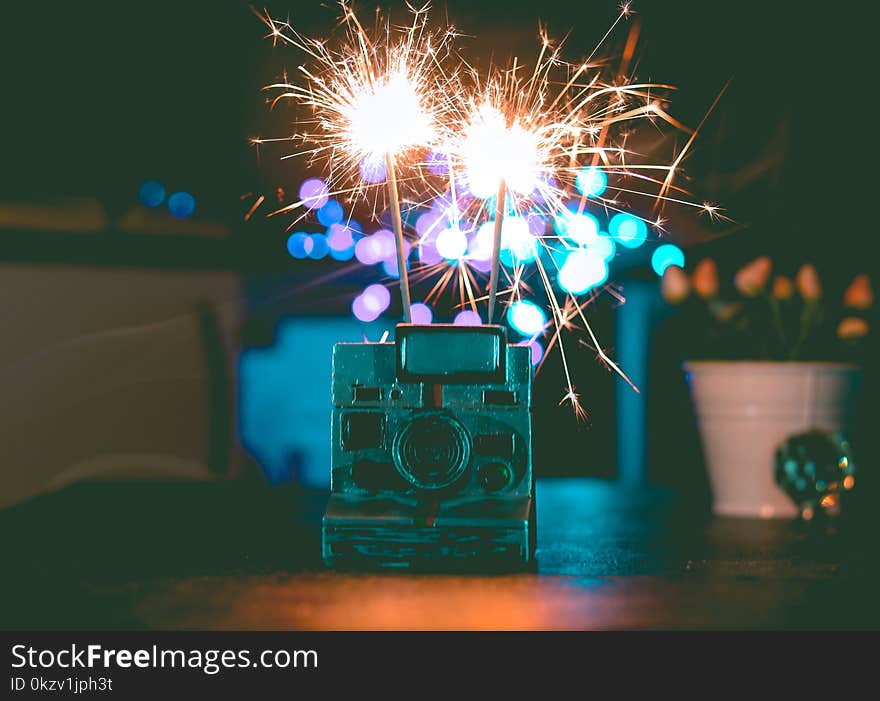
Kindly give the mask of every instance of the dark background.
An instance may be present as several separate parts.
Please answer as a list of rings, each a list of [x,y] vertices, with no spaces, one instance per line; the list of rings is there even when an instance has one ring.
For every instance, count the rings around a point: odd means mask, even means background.
[[[170,237],[134,243],[124,237],[81,240],[59,232],[38,237],[0,230],[0,259],[79,264],[231,269],[245,273],[250,314],[243,331],[244,345],[271,343],[273,323],[284,314],[345,313],[353,291],[367,278],[357,271],[323,287],[320,294],[294,292],[304,281],[340,268],[337,263],[291,260],[284,250],[284,222],[257,217],[244,224],[248,193],[273,192],[277,186],[292,188],[307,174],[297,160],[278,161],[283,152],[265,146],[258,155],[248,137],[284,134],[285,107],[269,115],[260,88],[299,60],[294,51],[264,41],[265,29],[246,4],[194,0],[184,3],[12,3],[2,9],[2,184],[0,200],[41,202],[68,195],[98,197],[112,214],[135,204],[138,185],[151,177],[196,195],[199,217],[227,222],[232,233],[228,239],[191,241]],[[682,2],[635,2],[642,31],[636,74],[679,85],[671,111],[686,124],[696,125],[728,80],[730,87],[709,119],[686,166],[696,198],[721,203],[736,223],[716,227],[697,217],[677,218],[669,236],[687,248],[690,265],[707,253],[724,260],[723,275],[760,253],[772,255],[778,269],[791,273],[806,259],[815,262],[829,289],[840,290],[854,272],[876,273],[873,176],[875,141],[871,81],[864,76],[871,60],[870,23],[859,7],[848,3]],[[568,56],[587,54],[617,15],[615,2],[515,2],[454,0],[434,8],[476,39],[465,42],[465,53],[488,61],[488,46],[499,55],[532,55],[539,17],[557,38],[570,30]],[[576,426],[569,410],[555,407],[562,386],[559,366],[549,360],[537,384],[536,449],[545,472],[585,471],[613,475],[613,379],[585,348],[575,358],[592,421],[592,429]],[[289,17],[306,34],[326,34],[336,10],[294,0],[270,4],[272,14]],[[654,412],[667,423],[652,423],[652,431],[675,433],[674,420],[688,408],[678,384]],[[608,303],[594,313],[600,337],[613,340],[613,314]],[[645,277],[646,268],[636,265],[620,273],[619,282]],[[656,361],[670,373],[676,359],[660,349]],[[589,456],[571,468],[571,454]]]
[[[274,49],[246,3],[214,3],[192,0],[186,3],[155,2],[135,8],[106,3],[14,3],[4,8],[3,74],[4,198],[39,198],[60,194],[99,195],[110,205],[124,206],[145,177],[160,177],[168,187],[190,187],[206,206],[201,212],[241,220],[240,195],[301,176],[301,164],[292,159],[279,166],[269,152],[260,168],[247,137],[275,135],[259,88],[301,59],[291,48]],[[870,117],[871,89],[865,75],[870,60],[866,22],[855,5],[827,3],[679,2],[634,4],[642,29],[637,75],[679,85],[672,111],[684,122],[695,126],[727,80],[731,86],[708,122],[688,167],[698,195],[716,199],[755,237],[737,236],[746,255],[755,253],[755,241],[775,253],[795,246],[809,256],[833,257],[839,246],[822,246],[832,231],[847,242],[846,259],[854,259],[868,237],[859,234],[871,226],[864,207],[870,204],[871,182],[863,176],[875,150]],[[469,58],[531,56],[540,19],[557,38],[570,31],[567,56],[587,54],[617,15],[614,2],[562,3],[470,2],[452,1],[433,10],[476,39],[462,39]],[[281,2],[268,7],[275,16],[288,16],[303,32],[326,36],[336,10],[316,3]],[[365,17],[373,5],[362,3]],[[285,115],[277,120],[282,134]]]

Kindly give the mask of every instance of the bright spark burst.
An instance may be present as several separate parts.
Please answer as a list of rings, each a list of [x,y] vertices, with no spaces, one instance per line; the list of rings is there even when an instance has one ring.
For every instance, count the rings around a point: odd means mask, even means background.
[[[303,145],[297,155],[325,164],[331,193],[371,205],[374,218],[384,209],[384,178],[362,178],[364,166],[394,162],[411,208],[439,210],[434,222],[418,234],[415,247],[435,246],[439,260],[413,268],[411,279],[416,284],[434,281],[425,301],[436,302],[449,290],[455,308],[477,309],[487,298],[482,289],[496,208],[490,205],[503,181],[507,194],[503,203],[502,246],[506,253],[498,299],[507,307],[526,298],[550,311],[545,336],[547,353],[556,346],[561,356],[565,382],[562,403],[569,402],[580,419],[585,414],[571,375],[564,337],[571,334],[586,334],[600,362],[639,391],[602,347],[588,321],[587,309],[605,289],[622,301],[622,296],[607,283],[609,257],[615,254],[588,219],[590,210],[612,214],[626,212],[661,236],[665,226],[664,207],[670,203],[692,207],[712,219],[725,218],[716,204],[692,202],[678,182],[683,162],[705,120],[691,130],[666,112],[674,85],[636,81],[631,73],[640,24],[632,24],[618,62],[599,55],[615,28],[633,13],[628,1],[587,59],[574,64],[563,60],[563,46],[541,33],[539,50],[530,70],[515,57],[508,66],[479,71],[453,50],[454,28],[428,29],[428,6],[409,8],[413,22],[401,28],[377,17],[374,31],[366,31],[346,1],[342,0],[341,38],[331,43],[304,37],[286,23],[261,14],[273,42],[289,43],[305,53],[310,63],[299,67],[302,84],[286,80],[266,87],[276,93],[272,104],[289,97],[310,110],[309,116],[297,120],[300,131],[282,140]],[[634,123],[639,119],[659,128],[664,124],[687,135],[686,143],[669,164],[657,163],[641,157],[630,145]],[[429,168],[428,153],[443,163],[443,176]],[[295,202],[278,211],[294,211],[305,203]]]
[[[461,154],[470,192],[478,198],[487,199],[496,194],[503,180],[514,193],[529,194],[538,186],[538,176],[542,168],[543,159],[540,150],[540,136],[515,121],[510,124],[504,114],[487,100],[474,109],[474,114],[462,130]]]
[[[353,94],[344,114],[345,134],[353,149],[364,153],[364,158],[371,161],[380,160],[386,155],[394,156],[408,148],[417,147],[431,142],[434,133],[430,113],[424,108],[418,91],[403,67],[394,70],[385,77]]]
[[[502,225],[502,247],[507,250],[514,264],[501,267],[506,280],[501,296],[508,306],[535,294],[527,284],[536,270],[552,321],[551,344],[559,347],[566,385],[564,398],[581,417],[580,396],[573,385],[562,331],[572,331],[573,321],[564,310],[577,309],[578,330],[589,334],[600,361],[636,389],[624,372],[602,349],[577,298],[604,286],[608,271],[607,262],[593,250],[600,243],[597,231],[591,237],[576,233],[586,220],[583,216],[588,200],[612,213],[626,210],[618,199],[626,194],[646,195],[653,188],[658,210],[672,200],[674,169],[680,158],[670,168],[638,162],[637,155],[626,148],[626,134],[633,120],[643,118],[684,128],[662,108],[674,85],[635,82],[626,77],[633,48],[630,40],[618,72],[608,77],[610,61],[593,59],[616,25],[632,12],[624,3],[617,19],[587,59],[573,65],[562,58],[563,44],[555,44],[542,32],[539,52],[530,70],[516,57],[507,68],[491,68],[487,77],[469,65],[464,72],[471,97],[460,112],[450,114],[443,146],[450,154],[449,188],[443,195],[452,198],[453,215],[476,222],[475,248],[485,257],[486,222],[496,215],[485,201],[495,196],[504,182],[508,196],[500,211],[508,213]],[[463,275],[469,262],[467,254],[451,264]],[[543,221],[537,234],[528,230],[535,216]],[[477,299],[460,297],[460,305],[476,308]],[[455,172],[463,173],[458,191],[465,197],[456,196]],[[546,230],[549,221],[563,222],[556,232]],[[441,279],[450,284],[455,276],[444,274]],[[617,181],[606,194],[609,178]],[[580,190],[576,208],[570,204]]]
[[[267,13],[259,15],[268,28],[273,42],[284,42],[302,51],[310,61],[298,67],[303,82],[284,81],[266,86],[265,90],[276,93],[271,103],[273,107],[281,100],[291,99],[311,113],[296,120],[299,131],[286,139],[302,145],[302,149],[284,158],[303,156],[326,167],[328,184],[334,193],[347,195],[351,201],[363,198],[370,192],[381,198],[383,191],[384,177],[378,178],[376,183],[367,182],[360,174],[372,168],[384,169],[387,156],[398,166],[409,165],[435,143],[457,92],[452,86],[457,78],[454,65],[448,75],[445,67],[450,57],[450,41],[456,35],[452,27],[438,32],[428,28],[428,6],[409,8],[412,20],[408,26],[399,27],[377,17],[376,26],[368,33],[346,0],[341,0],[341,36],[330,42],[303,36],[287,22],[274,19]],[[280,211],[291,211],[301,207],[303,202],[295,202]],[[380,204],[374,200],[373,212],[379,211]]]

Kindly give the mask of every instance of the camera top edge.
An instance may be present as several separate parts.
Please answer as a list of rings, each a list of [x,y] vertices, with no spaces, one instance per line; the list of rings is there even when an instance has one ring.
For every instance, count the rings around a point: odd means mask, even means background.
[[[517,401],[492,399],[492,404],[528,405],[532,372],[530,348],[506,343],[506,329],[500,326],[465,327],[450,325],[420,325],[400,324],[396,343],[336,343],[333,354],[333,406],[373,403],[401,408],[412,405],[424,406],[426,387],[456,385],[463,389],[445,389],[444,399],[455,404],[484,403],[488,401],[481,392],[485,388],[493,398],[502,394],[519,397]],[[413,385],[421,385],[415,389],[406,389]]]

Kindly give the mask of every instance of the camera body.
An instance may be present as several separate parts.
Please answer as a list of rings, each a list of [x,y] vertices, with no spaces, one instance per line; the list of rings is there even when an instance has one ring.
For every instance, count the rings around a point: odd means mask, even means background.
[[[323,520],[322,547],[325,563],[336,566],[449,566],[505,568],[529,565],[535,558],[535,515],[531,433],[531,353],[528,347],[508,345],[503,326],[400,325],[394,343],[339,343],[333,350],[331,454],[331,493]]]

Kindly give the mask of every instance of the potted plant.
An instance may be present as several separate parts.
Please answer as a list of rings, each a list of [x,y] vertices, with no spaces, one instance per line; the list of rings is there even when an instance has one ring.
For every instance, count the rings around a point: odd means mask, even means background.
[[[689,348],[684,366],[699,427],[716,514],[751,517],[788,517],[798,515],[798,509],[774,480],[774,454],[788,437],[812,429],[846,436],[850,430],[860,378],[860,363],[866,349],[874,298],[869,277],[857,274],[846,289],[841,304],[829,304],[814,266],[802,264],[794,280],[781,275],[772,276],[772,261],[762,256],[736,272],[730,294],[722,294],[716,263],[710,258],[703,259],[690,275],[675,265],[665,269],[660,288],[666,302],[676,307]]]

